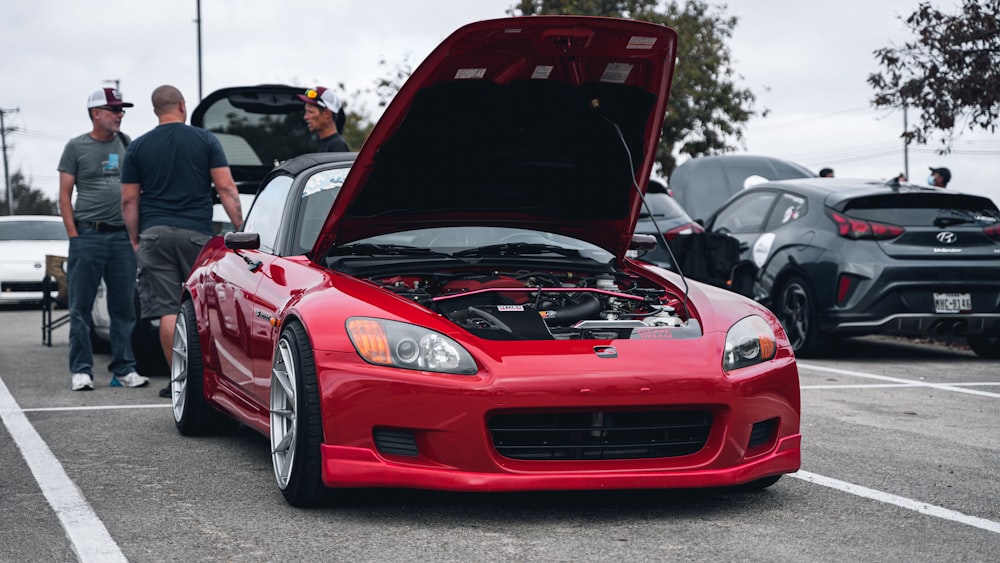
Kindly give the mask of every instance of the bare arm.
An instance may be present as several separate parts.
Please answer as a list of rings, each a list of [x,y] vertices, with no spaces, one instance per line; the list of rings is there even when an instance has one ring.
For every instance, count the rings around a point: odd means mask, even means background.
[[[65,172],[60,172],[59,177],[59,206],[60,212],[68,237],[73,238],[79,235],[76,228],[72,204],[72,195],[75,182],[75,176]]]
[[[238,230],[242,228],[243,220],[243,214],[239,197],[238,190],[233,179],[230,168],[226,166],[211,169],[211,175],[215,188],[218,193],[221,203],[235,229]]]
[[[122,212],[125,225],[128,232],[130,240],[134,250],[138,252],[139,242],[139,204],[140,184],[134,183],[122,183]]]

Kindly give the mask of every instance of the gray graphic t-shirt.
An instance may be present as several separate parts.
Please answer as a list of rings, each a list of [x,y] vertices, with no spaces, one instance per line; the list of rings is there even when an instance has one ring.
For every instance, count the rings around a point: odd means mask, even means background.
[[[118,134],[111,141],[97,141],[88,134],[83,134],[70,140],[65,147],[58,166],[58,170],[75,176],[77,197],[74,206],[74,216],[78,221],[105,222],[115,225],[124,225],[121,210],[121,163],[124,157],[125,146]]]

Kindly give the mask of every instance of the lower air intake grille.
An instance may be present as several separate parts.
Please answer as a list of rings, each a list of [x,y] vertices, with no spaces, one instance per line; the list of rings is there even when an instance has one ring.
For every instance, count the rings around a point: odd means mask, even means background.
[[[488,422],[494,446],[499,454],[508,458],[522,460],[601,460],[658,458],[688,455],[699,451],[705,444],[711,431],[712,415],[707,411],[671,411],[611,412],[573,412],[494,415]]]
[[[409,431],[383,428],[375,428],[373,432],[373,437],[376,447],[380,453],[387,455],[397,455],[414,457],[419,455],[419,451],[417,447],[413,433]]]
[[[756,423],[752,426],[750,438],[748,444],[748,448],[752,448],[756,446],[767,444],[770,440],[778,424],[778,419],[775,418]]]

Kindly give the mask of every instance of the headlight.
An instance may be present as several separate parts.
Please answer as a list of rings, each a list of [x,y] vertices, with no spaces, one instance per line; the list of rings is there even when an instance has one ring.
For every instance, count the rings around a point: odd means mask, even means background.
[[[348,319],[346,326],[349,337],[358,354],[369,363],[408,369],[467,375],[475,374],[477,370],[475,362],[469,353],[462,346],[452,339],[438,332],[414,325],[381,319],[356,317]]]
[[[749,316],[735,323],[729,330],[726,337],[723,361],[723,368],[726,372],[760,363],[772,359],[776,352],[776,341],[773,331],[765,320],[757,316]]]

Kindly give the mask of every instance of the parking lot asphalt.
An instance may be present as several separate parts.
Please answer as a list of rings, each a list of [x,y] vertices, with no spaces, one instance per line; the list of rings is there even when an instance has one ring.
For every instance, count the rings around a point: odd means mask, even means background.
[[[0,561],[272,561],[276,560],[451,561],[616,561],[621,559],[703,561],[993,561],[1000,552],[1000,423],[1000,362],[980,359],[959,344],[872,337],[848,341],[835,358],[801,359],[803,469],[759,494],[725,490],[550,493],[489,495],[389,490],[345,492],[340,503],[314,511],[287,507],[274,485],[266,439],[246,430],[200,439],[183,438],[174,429],[167,401],[156,396],[166,379],[155,377],[149,387],[137,389],[108,388],[107,356],[98,356],[95,392],[70,392],[65,328],[56,331],[52,348],[41,345],[39,310],[3,309],[0,320]]]

